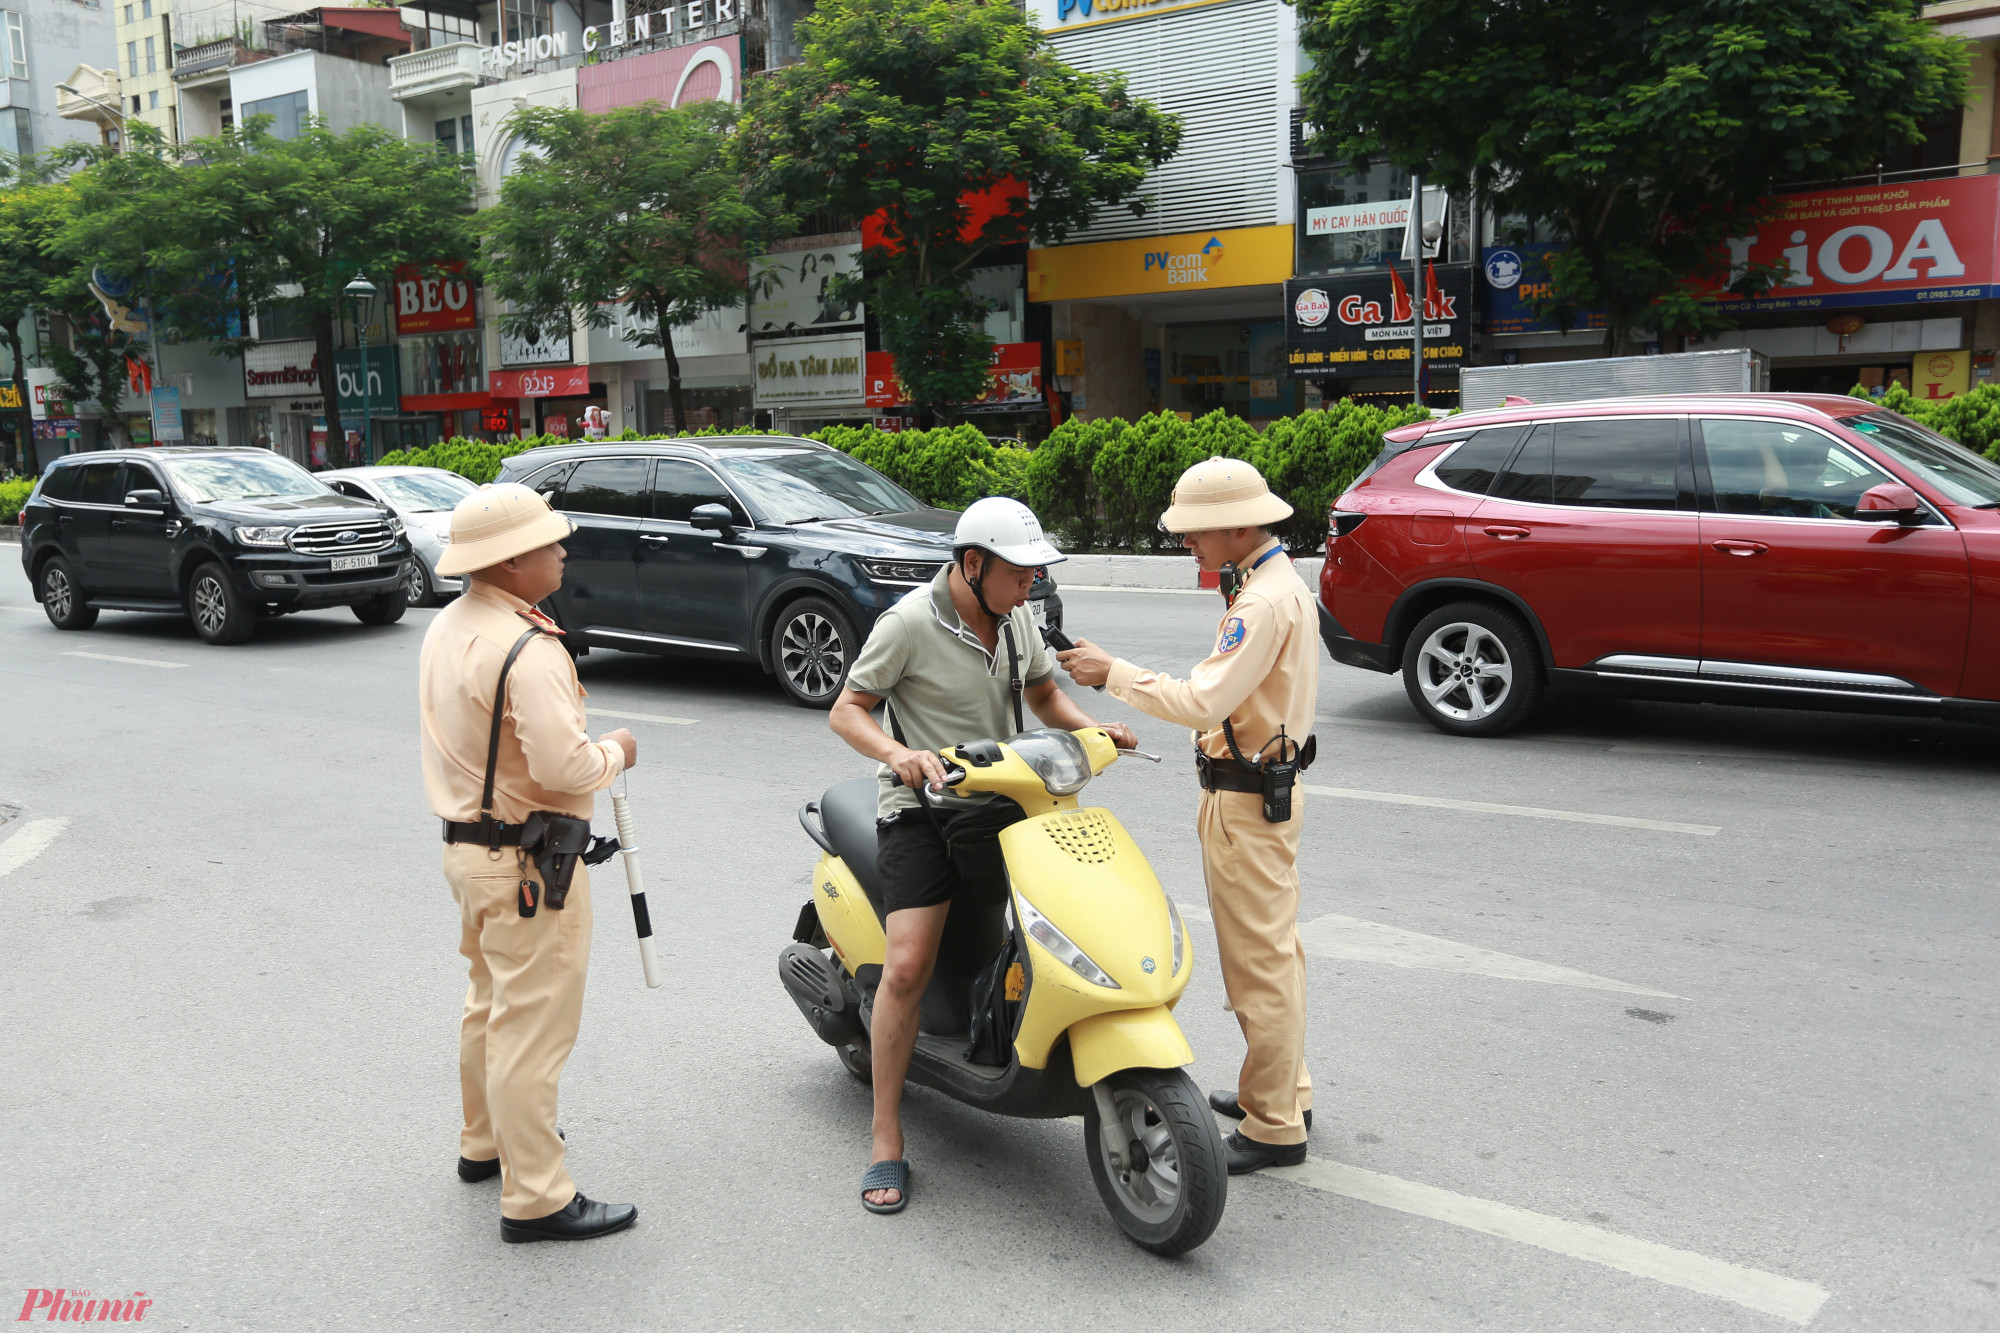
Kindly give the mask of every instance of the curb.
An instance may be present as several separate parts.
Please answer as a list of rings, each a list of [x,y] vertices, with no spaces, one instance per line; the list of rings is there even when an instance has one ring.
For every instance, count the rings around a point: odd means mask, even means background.
[[[1054,572],[1058,587],[1087,591],[1152,590],[1189,591],[1200,589],[1199,572],[1190,555],[1129,556],[1111,555],[1073,555]],[[1295,568],[1308,587],[1316,591],[1324,558],[1315,557],[1295,560]]]

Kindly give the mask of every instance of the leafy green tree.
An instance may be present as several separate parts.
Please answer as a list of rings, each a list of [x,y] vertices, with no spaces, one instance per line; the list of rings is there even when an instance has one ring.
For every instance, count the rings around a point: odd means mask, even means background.
[[[779,218],[826,212],[848,220],[879,216],[884,241],[864,253],[864,273],[843,296],[868,302],[904,387],[929,419],[941,406],[973,400],[987,392],[992,342],[982,327],[989,310],[967,287],[968,270],[992,246],[1061,241],[1109,204],[1144,213],[1144,177],[1179,146],[1179,123],[1129,92],[1123,75],[1082,73],[1065,64],[1013,3],[1000,0],[826,0],[801,24],[801,60],[750,82],[736,148],[755,188]],[[1002,214],[975,231],[967,196],[1025,184]]]
[[[337,134],[313,117],[293,140],[275,138],[264,115],[220,136],[172,146],[140,121],[129,125],[130,142],[124,154],[93,148],[69,150],[75,201],[56,247],[70,261],[144,279],[158,303],[160,330],[181,340],[214,340],[217,355],[233,355],[254,344],[242,315],[284,298],[305,312],[313,327],[321,392],[330,424],[338,418],[335,328],[352,310],[343,290],[356,275],[366,275],[386,294],[395,265],[449,261],[468,255],[472,183],[463,161],[370,124]]]
[[[679,359],[671,332],[743,299],[746,291],[745,237],[761,224],[727,158],[726,140],[735,112],[726,103],[704,102],[673,110],[650,104],[595,114],[569,108],[529,107],[514,114],[507,126],[534,148],[502,186],[500,203],[480,218],[485,244],[481,267],[491,291],[511,307],[500,323],[511,332],[570,326],[572,315],[593,327],[610,327],[615,303],[622,303],[635,319],[623,336],[636,345],[662,349],[676,433],[687,429]]]
[[[126,437],[119,413],[125,392],[127,359],[147,356],[149,344],[113,324],[90,288],[90,266],[62,255],[57,242],[78,206],[75,189],[57,177],[49,164],[16,159],[0,189],[0,323],[11,358],[14,379],[25,386],[26,359],[19,332],[20,321],[39,311],[55,317],[51,323],[67,333],[45,349],[63,395],[75,404],[95,403],[115,441]],[[29,433],[25,400],[18,435],[26,468]]]
[[[1751,294],[1783,281],[1781,268],[1763,264],[1731,274],[1723,241],[1749,232],[1766,216],[1773,183],[1838,177],[1871,166],[1896,146],[1921,140],[1920,123],[1963,100],[1964,44],[1924,23],[1911,0],[1563,0],[1295,0],[1312,69],[1302,77],[1302,100],[1321,149],[1358,165],[1380,158],[1460,188],[1478,184],[1500,212],[1556,225],[1570,243],[1548,265],[1553,292],[1538,311],[1568,327],[1586,307],[1607,309],[1612,354],[1623,354],[1636,323],[1692,338],[1732,326],[1705,297],[1716,285]]]

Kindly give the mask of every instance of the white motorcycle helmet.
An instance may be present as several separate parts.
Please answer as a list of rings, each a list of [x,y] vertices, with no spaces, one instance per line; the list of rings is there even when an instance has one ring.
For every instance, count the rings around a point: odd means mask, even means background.
[[[1034,568],[1063,562],[1066,558],[1046,537],[1033,511],[1018,501],[1003,497],[988,497],[975,502],[962,515],[953,534],[954,555],[962,571],[965,552],[976,548],[1017,566]],[[983,570],[980,578],[966,578],[982,610],[997,619],[1002,615],[987,607],[983,596]]]

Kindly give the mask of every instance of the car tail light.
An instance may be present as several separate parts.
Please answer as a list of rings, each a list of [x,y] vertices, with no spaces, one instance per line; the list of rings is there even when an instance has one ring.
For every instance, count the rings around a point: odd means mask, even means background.
[[[1364,512],[1344,511],[1335,509],[1330,511],[1329,516],[1330,536],[1335,537],[1343,537],[1349,535],[1359,527],[1368,515]]]

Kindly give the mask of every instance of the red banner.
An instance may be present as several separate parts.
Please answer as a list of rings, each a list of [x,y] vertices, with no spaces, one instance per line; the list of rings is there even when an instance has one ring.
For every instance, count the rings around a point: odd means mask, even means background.
[[[393,299],[396,327],[399,335],[477,328],[476,308],[470,281],[464,275],[465,265],[461,260],[439,266],[400,265],[396,268]]]
[[[491,396],[495,398],[522,398],[582,396],[589,394],[589,368],[585,366],[570,366],[511,371],[494,371],[489,378]]]
[[[1963,301],[2000,295],[2000,263],[1996,263],[1996,224],[2000,224],[2000,177],[1985,175],[1931,181],[1862,186],[1782,196],[1775,201],[1781,211],[1751,234],[1727,242],[1732,270],[1749,263],[1787,264],[1791,277],[1753,301],[1724,295],[1717,305],[1724,310],[1798,310],[1935,301]]]
[[[991,366],[993,383],[987,394],[973,405],[991,409],[1010,405],[1039,406],[1043,397],[1041,374],[1041,344],[1037,342],[995,344]],[[865,402],[870,409],[898,406],[906,401],[906,394],[896,377],[893,356],[886,352],[867,352],[865,368]]]

